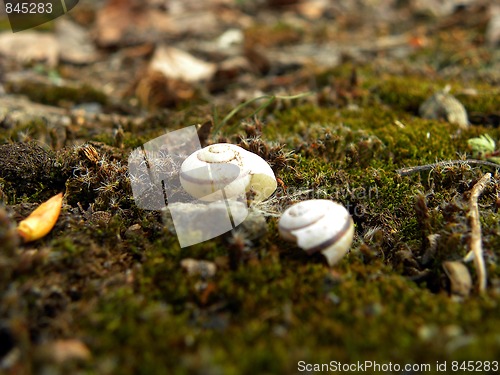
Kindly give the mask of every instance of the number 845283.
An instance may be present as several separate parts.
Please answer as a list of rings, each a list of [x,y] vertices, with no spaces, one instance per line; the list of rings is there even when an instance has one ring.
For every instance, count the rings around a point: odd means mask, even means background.
[[[487,372],[491,371],[495,372],[499,370],[499,362],[497,361],[452,361],[452,372],[459,371],[476,372],[483,371]]]
[[[48,14],[52,13],[52,3],[20,3],[14,4],[6,2],[5,6],[7,14],[15,13],[20,14]]]

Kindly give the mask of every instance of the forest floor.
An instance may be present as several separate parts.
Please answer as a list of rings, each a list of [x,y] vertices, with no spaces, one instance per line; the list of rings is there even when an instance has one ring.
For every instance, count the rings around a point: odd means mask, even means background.
[[[379,373],[434,373],[445,363],[448,370],[498,372],[500,353],[500,175],[498,170],[500,147],[500,8],[489,1],[413,1],[379,0],[158,1],[113,0],[81,2],[66,15],[31,30],[12,33],[4,13],[0,18],[0,115],[0,374],[282,374],[311,373],[323,364],[332,372],[341,364],[375,363],[386,366]],[[144,210],[134,199],[128,167],[130,152],[162,134],[196,124],[201,145],[230,141],[258,154],[270,164],[279,180],[279,188],[268,201],[250,206],[256,222],[197,245],[181,248],[170,221],[158,210]],[[344,205],[354,218],[355,234],[349,253],[331,268],[320,254],[310,255],[280,238],[277,228],[280,213],[292,204],[310,198],[332,199]],[[15,227],[44,201],[63,191],[62,211],[54,228],[43,238],[24,244]],[[418,110],[425,100],[446,89],[467,111],[468,123],[454,123],[446,108],[433,109],[436,118],[427,118]],[[478,199],[482,253],[471,263],[462,260],[473,247],[473,188],[486,173],[492,173]],[[185,266],[188,258],[208,261],[204,266]],[[449,271],[450,260],[460,272]],[[450,111],[462,109],[455,101]],[[404,365],[427,366],[410,370]]]

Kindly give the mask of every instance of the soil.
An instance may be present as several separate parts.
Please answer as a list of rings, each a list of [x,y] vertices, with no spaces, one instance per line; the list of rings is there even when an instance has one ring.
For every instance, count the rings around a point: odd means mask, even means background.
[[[500,350],[500,180],[497,142],[500,138],[500,40],[498,7],[488,1],[370,1],[364,0],[160,1],[110,0],[79,3],[69,13],[34,29],[13,33],[4,14],[0,14],[0,132],[0,374],[289,374],[341,370],[377,373],[432,373],[444,368],[465,372],[464,363],[487,373],[498,373]],[[247,194],[252,216],[231,232],[182,249],[167,211],[148,208],[135,199],[129,167],[131,153],[153,138],[195,124],[201,146],[222,142],[234,143],[266,159],[278,179],[278,190],[267,200],[258,204]],[[321,254],[308,255],[296,245],[279,238],[278,218],[289,205],[310,198],[332,199],[347,207],[355,223],[354,241],[347,255],[331,268]],[[37,206],[62,191],[64,196],[61,214],[49,234],[32,242],[22,242],[16,228]],[[487,172],[492,176],[478,200],[482,250],[487,280],[485,291],[479,289],[481,273],[476,263],[462,261],[471,248],[471,190]],[[435,102],[428,117],[419,107],[442,90],[451,106]],[[454,123],[454,113],[465,109],[468,123]],[[380,368],[340,367],[372,363]],[[162,190],[157,186],[147,193],[153,196]]]

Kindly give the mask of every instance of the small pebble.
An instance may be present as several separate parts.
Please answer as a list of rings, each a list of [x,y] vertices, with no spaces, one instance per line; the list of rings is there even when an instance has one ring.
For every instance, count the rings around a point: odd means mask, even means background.
[[[202,260],[198,260],[191,258],[186,258],[181,261],[181,267],[185,269],[189,275],[200,275],[206,278],[214,276],[216,272],[217,268],[215,263],[208,261]]]
[[[217,38],[217,44],[220,49],[226,49],[232,46],[236,45],[240,45],[244,40],[244,34],[241,30],[237,29],[229,29]]]
[[[469,296],[472,288],[472,279],[470,273],[468,269],[462,262],[458,261],[445,261],[442,265],[450,281],[450,291],[452,296],[459,300],[462,298]]]
[[[444,120],[458,125],[462,128],[467,128],[469,123],[468,120],[467,113],[463,105],[453,96],[444,91],[435,94],[422,103],[419,109],[419,113],[422,118],[440,120]]]
[[[141,225],[136,223],[136,224],[131,225],[125,232],[124,236],[126,237],[124,238],[129,238],[138,235],[140,235],[142,231],[142,229]]]

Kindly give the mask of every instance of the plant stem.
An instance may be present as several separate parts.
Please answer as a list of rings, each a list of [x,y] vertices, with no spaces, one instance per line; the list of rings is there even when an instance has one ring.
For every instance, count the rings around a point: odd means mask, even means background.
[[[488,166],[496,168],[500,168],[500,165],[492,162],[470,159],[465,160],[457,160],[445,161],[429,164],[419,166],[407,167],[396,170],[396,172],[402,176],[405,176],[420,172],[429,170],[433,169],[437,167],[443,167],[457,165],[461,164],[476,165],[481,165]]]
[[[491,173],[486,173],[474,186],[472,189],[469,201],[470,206],[468,216],[471,228],[470,247],[469,253],[464,257],[464,261],[469,261],[473,258],[478,276],[478,289],[481,294],[486,290],[487,277],[483,254],[481,228],[478,204],[478,198],[484,190],[491,177]]]

